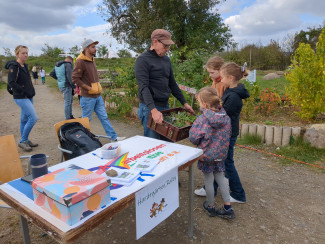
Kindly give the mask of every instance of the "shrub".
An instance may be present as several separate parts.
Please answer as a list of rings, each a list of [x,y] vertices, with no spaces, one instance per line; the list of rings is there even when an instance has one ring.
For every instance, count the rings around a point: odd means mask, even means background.
[[[258,104],[255,108],[255,110],[262,114],[267,116],[273,114],[279,106],[281,103],[281,98],[278,93],[274,92],[273,93],[270,89],[266,88],[265,90],[260,92],[259,96],[259,100]]]
[[[259,98],[258,96],[260,92],[260,87],[256,82],[252,84],[252,83],[246,81],[242,81],[244,84],[247,90],[249,91],[250,97],[244,100],[243,101],[243,107],[241,113],[241,117],[248,121],[251,120],[253,120],[255,115],[254,112],[255,111],[254,108],[258,103],[259,102]]]
[[[323,28],[316,47],[316,51],[315,53],[309,44],[300,43],[299,47],[296,51],[292,60],[292,64],[286,75],[286,79],[290,81],[290,85],[287,89],[287,93],[291,100],[291,103],[299,109],[298,116],[305,120],[309,121],[317,118],[317,116],[325,112],[325,73],[324,69],[325,59],[324,61],[325,53],[325,28]]]
[[[122,66],[118,67],[116,66],[110,67],[110,70],[114,70],[118,72],[118,76],[114,77],[114,81],[111,86],[106,89],[103,94],[105,100],[111,103],[115,103],[116,107],[115,111],[122,115],[130,115],[132,108],[137,102],[137,92],[138,88],[135,77],[134,66],[134,59],[127,59]],[[116,88],[122,88],[123,93],[119,92],[115,92]],[[109,78],[113,79],[112,77],[108,77]]]

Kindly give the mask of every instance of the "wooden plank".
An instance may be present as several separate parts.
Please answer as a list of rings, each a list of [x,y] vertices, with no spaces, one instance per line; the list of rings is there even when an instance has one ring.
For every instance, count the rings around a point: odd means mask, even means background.
[[[16,143],[13,135],[8,135],[4,136],[0,136],[0,180],[2,184],[7,182],[21,177],[24,176],[24,175],[21,164]]]
[[[0,207],[7,208],[11,208],[7,203],[0,199]]]

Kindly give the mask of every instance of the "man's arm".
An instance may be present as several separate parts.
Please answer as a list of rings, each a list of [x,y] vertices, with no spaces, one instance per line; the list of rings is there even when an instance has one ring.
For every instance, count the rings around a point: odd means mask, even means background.
[[[77,60],[76,64],[72,72],[72,82],[82,88],[88,91],[92,90],[91,89],[91,86],[86,85],[81,79],[83,75],[84,71],[83,64],[82,66],[82,61],[78,60]]]
[[[153,98],[151,94],[149,86],[150,86],[149,81],[149,74],[150,72],[148,64],[146,63],[142,57],[138,57],[135,63],[135,72],[136,80],[138,84],[139,97],[142,97],[146,106],[151,110],[155,108],[155,106]]]

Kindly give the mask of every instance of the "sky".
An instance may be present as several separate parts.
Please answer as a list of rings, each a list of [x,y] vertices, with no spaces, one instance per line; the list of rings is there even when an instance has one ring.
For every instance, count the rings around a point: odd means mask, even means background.
[[[99,41],[99,45],[105,45],[113,53],[128,47],[122,43],[118,43],[109,33],[110,26],[102,17],[97,14],[97,6],[103,2],[101,0],[17,0],[8,2],[7,0],[0,0],[0,54],[4,54],[4,48],[9,48],[13,54],[16,46],[21,44],[29,46],[29,55],[39,55],[42,53],[41,49],[45,47],[45,43],[52,47],[58,47],[64,49],[67,53],[70,48],[76,45],[80,46],[83,40],[88,38]],[[293,35],[301,30],[307,30],[308,27],[318,27],[325,24],[325,1],[321,0],[228,0],[218,6],[216,11],[221,14],[225,24],[229,26],[234,40],[239,43],[239,47],[249,44],[258,44],[267,45],[271,39],[282,43],[289,35]]]

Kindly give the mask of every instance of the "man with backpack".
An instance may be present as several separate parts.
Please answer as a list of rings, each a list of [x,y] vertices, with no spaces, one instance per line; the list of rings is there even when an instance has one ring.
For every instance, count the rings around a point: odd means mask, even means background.
[[[74,68],[72,74],[72,80],[80,89],[81,96],[80,101],[82,112],[82,117],[88,117],[90,122],[94,111],[99,119],[106,133],[111,139],[113,141],[119,141],[125,139],[125,137],[118,137],[111,124],[108,118],[105,107],[104,102],[101,96],[102,87],[99,82],[98,74],[94,58],[96,55],[96,45],[100,42],[87,39],[82,44],[82,52],[78,57]]]
[[[70,119],[74,119],[74,117],[72,114],[73,92],[76,86],[74,85],[72,81],[73,59],[71,56],[67,56],[63,62],[63,60],[56,63],[56,65],[52,70],[50,73],[50,76],[57,80],[58,86],[63,95],[64,99],[64,108],[65,116],[66,120]]]

